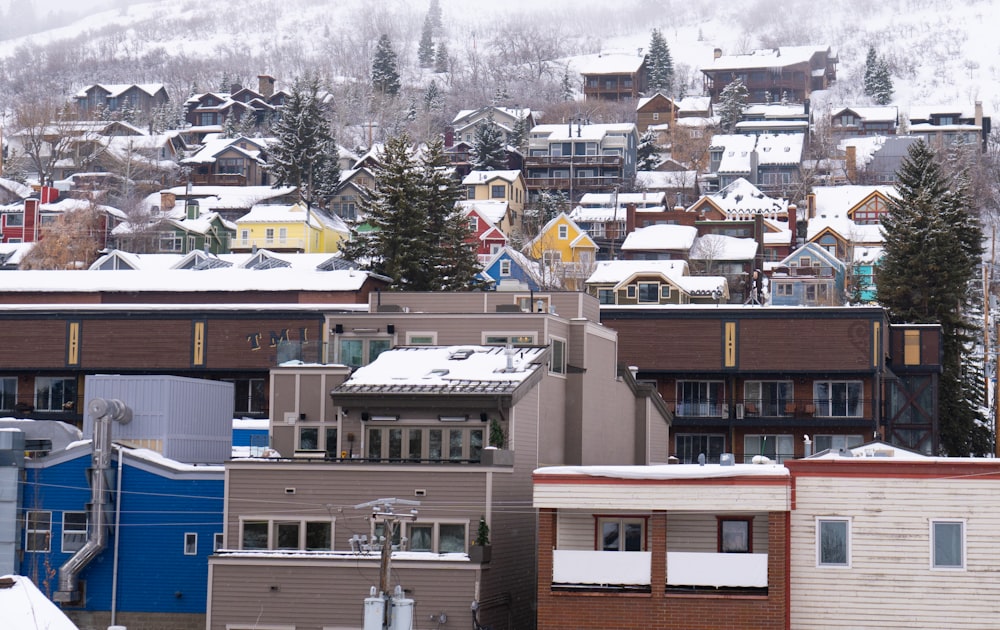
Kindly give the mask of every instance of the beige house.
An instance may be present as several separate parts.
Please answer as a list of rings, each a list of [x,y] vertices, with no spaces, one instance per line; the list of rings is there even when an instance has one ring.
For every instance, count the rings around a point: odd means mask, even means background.
[[[378,537],[384,533],[369,509],[354,507],[388,497],[420,502],[418,506],[399,505],[402,519],[391,556],[391,586],[400,585],[417,610],[415,628],[437,628],[427,617],[470,628],[474,619],[497,630],[529,629],[535,626],[536,517],[531,509],[532,471],[545,465],[665,463],[670,415],[653,388],[637,384],[629,370],[616,367],[617,337],[600,324],[597,300],[581,293],[512,293],[384,293],[370,301],[370,311],[329,314],[326,339],[331,364],[289,364],[272,369],[270,418],[273,458],[228,462],[224,549],[210,559],[208,629],[215,630],[260,627],[306,630],[361,628],[364,599],[381,580]],[[481,518],[489,528],[489,558],[482,558],[475,543]]]

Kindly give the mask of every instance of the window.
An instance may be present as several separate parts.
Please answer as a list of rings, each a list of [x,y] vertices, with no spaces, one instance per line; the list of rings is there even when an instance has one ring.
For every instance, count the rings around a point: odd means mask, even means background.
[[[338,350],[338,362],[349,367],[356,368],[371,363],[383,352],[390,349],[392,341],[390,337],[379,337],[371,338],[348,336],[341,336],[337,346]]]
[[[219,158],[217,161],[217,172],[221,174],[243,174],[244,168],[244,160],[241,158]]]
[[[790,415],[794,407],[793,394],[793,381],[747,381],[744,385],[744,402],[746,412],[751,415],[776,416]]]
[[[600,304],[615,304],[615,293],[614,289],[598,289],[598,296]]]
[[[466,195],[467,193],[467,199],[472,200],[476,199],[475,198],[475,186],[470,184],[467,188]]]
[[[859,446],[863,443],[863,435],[814,435],[814,451],[819,452],[827,450],[834,451],[838,451],[843,448],[850,449]]]
[[[62,553],[72,553],[77,551],[83,547],[86,542],[88,535],[88,516],[87,512],[64,512],[62,526]]]
[[[535,312],[542,313],[550,311],[550,301],[549,296],[543,295],[539,296],[523,295],[516,295],[515,300],[523,312]]]
[[[332,524],[327,521],[307,521],[305,524],[305,549],[311,551],[328,550],[332,550]]]
[[[222,532],[218,532],[213,535],[213,553],[223,548],[224,544],[224,535]]]
[[[247,245],[249,242],[249,237],[250,231],[247,229],[242,229],[241,232],[241,240],[243,245]]]
[[[279,243],[285,243],[287,240],[287,228],[284,227],[280,228],[278,233]]]
[[[241,549],[268,549],[268,536],[269,522],[265,520],[262,521],[244,521],[242,524],[242,534],[241,538],[242,542]]]
[[[275,549],[282,549],[286,550],[299,548],[299,541],[300,523],[297,521],[279,521],[274,523]]]
[[[300,427],[298,432],[299,442],[297,450],[315,450],[319,449],[319,427]]]
[[[35,377],[35,411],[71,411],[75,410],[77,382],[75,378],[51,377]]]
[[[507,259],[500,260],[500,273],[501,277],[509,277],[511,274],[511,260]]]
[[[558,237],[560,240],[564,240],[568,238],[568,225],[562,224],[558,226]]]
[[[50,548],[51,522],[51,512],[47,511],[30,511],[26,513],[25,530],[25,546],[24,548],[26,552],[48,552]]]
[[[171,233],[162,233],[159,238],[159,250],[163,252],[181,252],[182,248],[183,238],[179,235]]]
[[[610,518],[598,518],[598,528],[600,539],[598,543],[598,551],[644,551],[644,519]]]
[[[805,284],[805,299],[806,303],[813,303],[826,304],[829,300],[829,288],[827,284]]]
[[[274,228],[265,228],[265,239],[268,244],[273,243],[275,234]]]
[[[794,437],[788,433],[779,435],[769,434],[767,435],[744,435],[744,461],[750,463],[755,455],[763,455],[779,463],[794,457]]]
[[[626,297],[630,299],[635,299],[637,294],[637,289],[636,285],[628,285],[626,288]]]
[[[718,553],[752,553],[752,519],[748,518],[742,519],[729,519],[719,518],[718,523]]]
[[[9,227],[22,227],[24,220],[24,213],[10,213],[4,215],[6,218],[6,225]]]
[[[16,404],[17,390],[17,377],[0,378],[0,411],[9,411],[13,410]]]
[[[553,338],[551,341],[552,350],[549,370],[551,373],[562,374],[566,374],[566,341]]]
[[[699,454],[705,454],[707,463],[718,463],[721,455],[725,448],[725,437],[721,435],[701,434],[676,434],[675,439],[675,450],[674,455],[683,463],[688,464],[697,463]]]
[[[409,551],[433,552],[434,528],[433,524],[420,523],[422,524],[408,524]]]
[[[406,336],[407,344],[410,345],[435,345],[437,338],[437,332],[408,332]]]
[[[660,287],[660,299],[669,299],[671,294],[671,286],[667,284],[661,284]]]
[[[943,521],[931,520],[931,527],[932,569],[965,569],[965,547],[964,543],[965,531],[965,521]]]
[[[724,409],[724,381],[677,381],[677,415],[683,416],[706,417],[722,417]]]
[[[904,330],[904,365],[920,365],[920,330]]]
[[[483,345],[505,345],[509,344],[514,346],[527,345],[534,345],[534,335],[530,333],[512,333],[508,334],[498,333],[485,333],[483,337]]]
[[[470,231],[474,233],[478,232],[479,228],[479,221],[478,216],[472,215],[468,218],[469,227]]]
[[[464,553],[466,550],[466,526],[463,524],[438,524],[438,553]]]
[[[262,378],[249,378],[245,379],[223,379],[229,382],[233,382],[235,395],[234,414],[262,414],[268,412],[267,395],[267,380]]]
[[[659,303],[659,283],[641,282],[638,285],[638,303]]]
[[[815,415],[822,417],[862,417],[863,403],[862,397],[863,386],[861,381],[815,381],[814,385]]]
[[[184,555],[197,555],[197,541],[198,537],[197,533],[184,533]]]
[[[506,194],[506,185],[491,185],[491,198],[496,199],[501,199],[505,198]]]
[[[659,112],[653,112],[652,114],[652,118],[654,121],[658,121],[659,119]]]
[[[793,295],[793,284],[788,282],[778,282],[775,285],[776,296],[780,296],[789,297]]]
[[[393,462],[445,461],[480,461],[485,429],[460,427],[448,428],[408,426],[369,426],[367,433],[366,455],[368,459]]]
[[[817,566],[826,567],[850,567],[850,521],[845,518],[829,519],[823,518],[816,521],[817,549]]]
[[[272,549],[322,551],[332,550],[332,522],[328,520],[271,520],[261,519],[242,521],[242,549]],[[221,534],[216,534],[216,544],[221,545]]]

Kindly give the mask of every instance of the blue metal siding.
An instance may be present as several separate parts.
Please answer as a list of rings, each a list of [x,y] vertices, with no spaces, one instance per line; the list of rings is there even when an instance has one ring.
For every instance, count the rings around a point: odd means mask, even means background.
[[[214,534],[222,532],[223,472],[219,471],[215,480],[174,479],[133,466],[131,459],[126,456],[123,477],[119,555],[117,609],[124,612],[201,613],[206,612],[207,560],[213,550]],[[20,572],[35,579],[43,593],[52,596],[58,585],[58,569],[72,554],[61,552],[62,512],[84,510],[90,494],[87,472],[91,459],[88,451],[84,456],[49,467],[28,469],[23,493],[25,510],[39,509],[52,511],[52,541],[50,553],[25,553]],[[80,578],[85,585],[86,601],[82,609],[98,611],[110,611],[115,541],[113,531],[106,548],[81,571]],[[184,555],[184,533],[197,533],[197,555]],[[109,471],[113,485],[117,471],[116,460]],[[113,525],[115,516],[113,510],[108,521]]]

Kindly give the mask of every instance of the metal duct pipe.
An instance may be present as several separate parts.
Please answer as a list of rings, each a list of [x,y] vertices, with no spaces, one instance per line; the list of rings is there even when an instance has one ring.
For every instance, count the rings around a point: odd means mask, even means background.
[[[89,538],[83,546],[59,568],[59,586],[53,597],[56,602],[75,602],[79,600],[78,577],[81,570],[105,548],[108,535],[108,510],[109,498],[107,474],[110,464],[112,447],[111,432],[111,420],[126,424],[132,420],[132,410],[120,400],[96,398],[88,404],[88,411],[94,418],[94,429],[92,463],[90,472],[91,490],[91,498],[88,504],[89,518]]]

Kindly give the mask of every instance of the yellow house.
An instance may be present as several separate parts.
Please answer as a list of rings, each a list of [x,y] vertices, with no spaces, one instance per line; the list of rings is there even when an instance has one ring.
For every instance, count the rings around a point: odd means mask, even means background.
[[[231,250],[235,253],[250,251],[254,249],[266,249],[276,252],[321,253],[335,253],[339,248],[339,243],[349,237],[349,228],[341,219],[316,208],[307,209],[301,202],[290,205],[256,205],[245,215],[236,221],[237,231]]]
[[[586,280],[595,268],[596,254],[599,248],[587,232],[579,227],[564,211],[552,219],[542,228],[537,236],[525,245],[524,251],[529,257],[542,262],[548,277],[560,277],[566,290],[584,290]]]
[[[491,202],[507,202],[507,211],[500,221],[494,221],[495,225],[506,235],[510,236],[523,231],[523,211],[526,198],[526,185],[525,180],[520,170],[504,170],[500,171],[472,171],[463,179],[462,183],[466,190],[466,199],[470,201]]]

